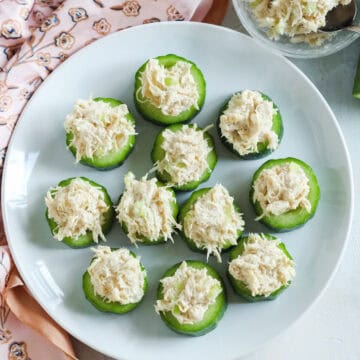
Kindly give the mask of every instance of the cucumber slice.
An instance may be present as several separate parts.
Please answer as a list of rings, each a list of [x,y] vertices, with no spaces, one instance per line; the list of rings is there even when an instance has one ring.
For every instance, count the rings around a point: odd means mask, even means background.
[[[105,220],[102,226],[102,230],[104,234],[108,233],[111,229],[115,215],[112,202],[106,188],[99,184],[85,177],[79,177],[83,180],[87,182],[91,185],[101,190],[104,194],[104,201],[109,207],[108,211],[104,214]],[[71,237],[66,237],[61,241],[70,247],[75,248],[82,248],[86,247],[97,244],[93,241],[92,232],[88,231],[86,234],[81,236],[77,238]],[[57,223],[51,218],[49,218],[48,209],[46,209],[45,216],[50,228],[52,234],[55,235],[57,231]],[[74,177],[61,181],[57,186],[64,187],[70,184]]]
[[[83,157],[80,162],[85,165],[95,168],[99,170],[109,170],[117,167],[121,165],[131,153],[134,147],[135,143],[135,135],[130,135],[128,140],[126,144],[121,148],[110,152],[105,155],[100,157],[94,156],[93,158]],[[106,98],[98,97],[93,100],[96,101],[100,101],[105,103],[109,103],[111,107],[115,107],[124,103],[118,100],[111,98]],[[70,132],[66,134],[66,144],[67,146],[74,156],[76,156],[76,148],[70,145],[73,139],[73,134]],[[135,120],[130,111],[125,117],[128,122],[135,125]]]
[[[203,75],[200,69],[192,62],[182,57],[172,54],[155,57],[164,68],[170,68],[178,62],[186,62],[192,65],[191,68],[191,73],[196,83],[199,96],[197,104],[199,109],[197,109],[193,106],[186,110],[175,116],[167,115],[163,114],[160,108],[156,107],[149,101],[141,95],[141,75],[147,65],[148,61],[141,66],[136,73],[135,78],[134,100],[137,110],[142,114],[144,118],[157,124],[164,126],[172,124],[189,122],[201,109],[204,103],[206,94],[206,83]]]
[[[111,302],[107,301],[96,293],[93,286],[91,280],[90,275],[87,270],[83,275],[82,282],[83,291],[86,298],[94,307],[100,311],[105,312],[109,312],[119,314],[123,314],[131,311],[137,307],[141,303],[143,298],[139,302],[135,303],[123,304],[119,302]],[[143,289],[144,291],[144,297],[146,293],[148,288],[148,282],[146,272],[144,266],[140,263],[143,273],[145,270],[144,285]],[[130,251],[131,255],[136,258],[136,254]],[[118,249],[110,249],[114,251]]]
[[[166,242],[164,236],[162,236],[158,239],[153,240],[149,239],[146,237],[139,234],[142,241],[137,243],[137,244],[146,245],[155,245],[162,244]],[[171,202],[171,206],[172,212],[174,219],[176,219],[178,214],[179,210],[175,193],[171,188],[167,188],[167,191],[171,192],[173,196],[173,201]],[[122,229],[127,236],[128,233],[128,229],[127,225],[123,222],[121,222],[120,225]],[[158,186],[165,186],[164,184],[159,181],[157,183]],[[118,204],[120,202],[122,195],[121,193]]]
[[[223,316],[227,307],[227,298],[224,283],[219,274],[211,266],[200,261],[190,260],[186,260],[187,265],[197,269],[201,269],[206,268],[208,275],[220,281],[222,289],[222,291],[218,296],[214,304],[210,305],[205,313],[203,318],[200,322],[192,324],[182,324],[174,317],[170,311],[166,312],[160,312],[161,318],[170,329],[180,334],[192,336],[202,336],[216,328],[217,325]],[[176,271],[181,264],[180,262],[166,271],[162,278],[173,276]],[[157,293],[157,300],[163,299],[163,287],[160,281]]]
[[[262,295],[253,296],[245,283],[234,278],[228,270],[227,275],[234,290],[237,294],[241,296],[249,302],[253,302],[273,300],[279,295],[287,288],[291,285],[290,284],[282,286],[276,290],[267,297]],[[229,255],[229,262],[235,259],[242,254],[244,250],[244,246],[250,238],[245,237],[240,240],[238,245],[233,249],[231,251]],[[293,259],[287,250],[283,242],[281,242],[278,246],[282,251],[289,259],[293,260]],[[270,241],[276,240],[277,238],[269,234],[262,234]]]
[[[171,184],[173,189],[176,191],[188,191],[192,190],[196,188],[203,182],[209,179],[214,168],[215,168],[217,161],[217,154],[216,156],[214,141],[212,137],[206,130],[203,134],[209,146],[212,150],[207,157],[207,161],[209,168],[205,170],[198,180],[189,182],[185,184],[179,185],[173,184],[170,173],[157,171],[156,175],[159,180],[166,184]],[[176,132],[181,130],[184,125],[182,124],[175,124],[169,126],[161,131],[157,136],[151,152],[151,157],[154,164],[158,161],[161,161],[165,156],[165,152],[162,147],[164,140],[162,133],[167,129],[171,130],[172,132]],[[203,131],[203,129],[197,127],[197,131]],[[195,127],[193,123],[186,126]]]
[[[198,199],[202,196],[209,192],[213,188],[204,188],[196,191],[192,193],[188,200],[184,203],[180,210],[178,218],[178,222],[182,225],[182,229],[184,228],[184,220],[186,216]],[[180,233],[190,249],[196,252],[207,253],[207,248],[203,247],[198,247],[194,241],[190,238],[185,235],[184,230]],[[224,252],[228,250],[234,246],[230,241],[227,241],[220,250]],[[236,204],[233,204],[235,210],[238,214],[242,214],[240,210]],[[238,229],[238,238],[240,238],[242,234],[242,229]],[[203,240],[206,241],[206,239]]]
[[[228,107],[231,99],[236,93],[230,97],[221,110],[217,122],[217,128],[218,134],[222,143],[232,152],[237,155],[240,159],[247,160],[259,159],[265,157],[275,150],[268,149],[269,141],[263,142],[257,142],[257,151],[245,155],[241,155],[234,147],[232,143],[222,133],[220,126],[220,117]],[[261,93],[263,99],[273,102],[273,108],[278,112],[273,116],[272,123],[272,130],[277,134],[278,138],[278,144],[280,145],[283,135],[284,130],[283,127],[282,117],[278,108],[271,98],[266,95]]]
[[[352,93],[355,98],[360,99],[360,56],[359,59],[356,73],[354,81],[353,91]]]
[[[304,162],[296,158],[288,157],[288,158],[269,160],[262,165],[255,173],[252,180],[250,194],[250,201],[254,208],[255,212],[258,216],[262,216],[263,210],[257,200],[254,204],[253,197],[254,192],[253,187],[254,183],[259,176],[262,170],[270,168],[277,165],[283,165],[287,163],[293,163],[299,165],[305,173],[309,181],[310,190],[307,198],[311,205],[311,211],[307,212],[304,208],[300,207],[277,216],[275,215],[267,215],[261,218],[260,221],[261,222],[271,229],[277,232],[283,232],[292,230],[302,226],[314,216],[317,208],[320,197],[320,188],[315,174],[310,166]]]

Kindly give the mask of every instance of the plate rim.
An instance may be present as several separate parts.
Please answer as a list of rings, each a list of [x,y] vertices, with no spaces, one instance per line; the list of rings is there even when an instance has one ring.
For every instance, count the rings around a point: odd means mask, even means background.
[[[11,152],[18,128],[24,114],[29,106],[33,101],[35,93],[45,84],[48,78],[53,76],[54,73],[72,58],[79,56],[90,47],[99,42],[106,41],[111,37],[124,36],[121,34],[136,31],[142,31],[145,25],[147,29],[162,27],[201,27],[214,29],[216,31],[227,32],[249,41],[253,42],[256,47],[260,48],[266,53],[279,58],[296,72],[315,92],[329,113],[343,147],[346,160],[346,167],[349,175],[347,180],[349,188],[350,203],[349,210],[349,215],[346,222],[346,233],[344,237],[344,242],[335,264],[328,276],[324,285],[318,292],[310,304],[308,304],[300,315],[286,327],[278,331],[267,339],[251,347],[244,354],[240,355],[241,358],[246,356],[263,347],[292,327],[315,305],[324,294],[333,280],[338,270],[349,242],[349,239],[352,228],[354,213],[354,180],[352,162],[344,135],[337,119],[329,104],[319,90],[306,74],[287,58],[277,52],[273,52],[260,44],[248,35],[224,26],[210,24],[198,22],[187,21],[177,22],[165,21],[163,22],[137,25],[126,29],[109,34],[80,49],[64,62],[58,65],[50,75],[41,83],[23,109],[18,119],[7,148],[7,153]],[[70,335],[86,345],[102,354],[121,360],[127,360],[110,351],[105,352],[97,346],[91,343],[80,334],[75,333],[63,323],[61,319],[53,317],[48,306],[42,302],[41,297],[34,293],[31,289],[31,280],[21,268],[21,264],[14,250],[14,246],[9,236],[10,232],[5,201],[5,194],[6,180],[9,170],[8,171],[9,156],[5,157],[1,183],[1,208],[5,234],[12,258],[17,269],[24,283],[34,298],[49,317]],[[233,360],[240,359],[236,355]]]

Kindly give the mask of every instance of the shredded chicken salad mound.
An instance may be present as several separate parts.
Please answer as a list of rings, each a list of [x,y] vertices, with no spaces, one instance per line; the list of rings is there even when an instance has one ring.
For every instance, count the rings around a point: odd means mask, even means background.
[[[105,237],[102,231],[102,226],[105,220],[104,214],[108,211],[110,206],[105,203],[105,196],[102,190],[92,185],[88,182],[80,178],[75,178],[66,186],[58,186],[49,190],[46,195],[45,201],[48,211],[48,217],[53,220],[57,225],[54,232],[54,238],[60,241],[67,237],[71,237],[77,239],[88,232],[92,233],[93,241],[97,243],[99,239],[106,241]]]
[[[236,245],[239,236],[238,232],[244,229],[244,222],[241,214],[236,211],[234,205],[234,199],[230,196],[228,192],[222,185],[218,184],[206,193],[198,198],[194,203],[184,218],[183,229],[185,236],[193,241],[198,248],[202,248],[207,250],[207,258],[211,254],[215,255],[219,262],[221,262],[221,257],[220,255],[222,247],[227,244]]]
[[[259,0],[244,0],[249,2],[251,10],[260,27],[268,29],[268,34],[270,38],[277,39],[282,35],[287,35],[294,42],[306,42],[312,45],[319,46],[328,38],[328,34],[318,33],[319,29],[326,25],[326,14],[335,7],[339,5],[348,5],[352,0]]]
[[[253,233],[248,235],[248,240],[244,245],[243,253],[229,263],[229,272],[235,279],[244,283],[251,292],[251,296],[263,296],[268,297],[275,291],[281,287],[289,284],[295,276],[295,265],[293,260],[289,259],[279,247],[281,243],[279,239],[269,240],[262,234],[255,234]]]
[[[191,73],[192,64],[184,61],[178,61],[172,66],[168,68],[160,64],[159,60],[155,59],[150,59],[140,77],[141,85],[141,97],[156,107],[159,108],[164,115],[175,116],[193,107],[198,110],[199,108],[198,104],[199,96],[197,85]],[[139,99],[139,94],[137,94],[137,101],[144,101]]]
[[[156,301],[155,308],[157,313],[170,311],[180,324],[192,324],[200,322],[203,318],[210,305],[214,304],[218,296],[222,291],[222,287],[220,281],[207,274],[207,268],[197,269],[192,267],[183,261],[173,276],[167,277],[160,280],[163,287],[163,299]]]
[[[307,212],[311,212],[311,204],[308,198],[310,190],[308,177],[306,175],[303,169],[297,164],[291,162],[282,165],[278,165],[262,170],[260,174],[253,184],[253,201],[259,203],[263,213],[258,219],[268,215],[273,215],[277,216],[299,208],[304,208]]]
[[[220,117],[220,127],[222,136],[226,138],[233,146],[236,151],[241,155],[245,155],[251,153],[258,152],[257,144],[261,142],[268,142],[267,148],[273,150],[277,148],[279,143],[277,134],[272,130],[273,122],[273,117],[277,112],[272,102],[263,98],[261,93],[249,90],[245,90],[232,96],[226,109]]]
[[[161,133],[164,140],[161,146],[165,153],[164,158],[156,163],[156,167],[161,174],[165,172],[170,175],[172,184],[180,186],[193,181],[198,181],[204,173],[209,167],[207,160],[208,155],[214,149],[209,146],[207,139],[204,136],[205,131],[209,128],[199,129],[195,123],[193,126],[186,125],[182,126],[181,130],[175,131],[167,129]]]
[[[154,241],[163,238],[166,242],[169,238],[172,242],[172,236],[175,229],[179,227],[173,215],[172,203],[176,201],[172,192],[166,187],[157,185],[157,178],[148,180],[146,176],[140,180],[136,180],[134,174],[130,172],[125,175],[124,181],[125,183],[125,190],[116,209],[117,213],[117,218],[121,224],[125,224],[128,232],[128,237],[132,243],[142,242],[146,238],[147,240]]]
[[[121,248],[111,252],[111,247],[105,246],[100,246],[93,249],[95,253],[93,260],[87,270],[90,276],[90,279],[93,286],[95,295],[102,297],[107,302],[118,302],[124,305],[140,302],[144,294],[144,284],[146,271],[142,270],[139,257],[134,257],[127,248]]]
[[[67,133],[71,133],[73,137],[69,145],[76,149],[76,162],[78,162],[83,158],[87,158],[91,159],[104,156],[111,152],[119,150],[126,145],[131,135],[136,135],[135,129],[135,125],[126,119],[126,115],[130,113],[125,103],[114,107],[109,104],[102,101],[86,100],[77,100],[71,113],[66,118],[64,126]]]

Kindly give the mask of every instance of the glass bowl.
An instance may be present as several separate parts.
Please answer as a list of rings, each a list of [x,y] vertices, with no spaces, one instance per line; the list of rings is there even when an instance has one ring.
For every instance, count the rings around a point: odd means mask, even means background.
[[[280,37],[278,40],[273,40],[268,37],[266,33],[266,30],[259,27],[251,12],[248,2],[244,0],[232,0],[236,12],[242,24],[249,34],[256,40],[262,43],[266,47],[287,57],[300,58],[317,58],[329,55],[338,52],[349,45],[360,36],[360,35],[349,31],[340,31],[332,38],[326,41],[320,46],[311,46],[305,43],[291,43],[289,38],[285,36]],[[360,23],[360,11],[358,11],[357,17],[355,20],[356,23]],[[360,0],[357,0],[358,7],[360,8]]]

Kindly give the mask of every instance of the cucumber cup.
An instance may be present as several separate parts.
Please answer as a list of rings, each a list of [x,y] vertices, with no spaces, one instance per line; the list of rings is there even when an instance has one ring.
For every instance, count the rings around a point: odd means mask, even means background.
[[[173,164],[165,159],[167,154],[163,147],[165,142],[164,133],[166,131],[170,131],[174,133],[182,132],[185,126],[203,134],[201,141],[206,141],[209,151],[205,159],[206,163],[206,167],[197,179],[192,179],[183,183],[179,183],[175,180],[173,178],[169,171],[159,169],[159,166],[156,172],[157,178],[164,183],[171,185],[175,191],[189,191],[195,189],[203,182],[209,179],[210,176],[217,163],[217,155],[216,155],[214,142],[212,136],[207,132],[193,124],[186,125],[180,124],[176,124],[169,126],[160,132],[157,136],[151,153],[151,157],[154,164],[158,164],[161,162],[167,166],[163,167],[177,168],[184,172],[187,170],[186,165],[183,161],[183,156],[173,156],[175,159]],[[168,146],[170,146],[169,152],[171,153],[174,144],[176,145],[177,140]],[[192,149],[188,149],[188,153],[191,153]],[[195,163],[190,165],[199,166]],[[187,152],[183,155],[186,156]]]
[[[219,214],[206,214],[206,218],[211,218],[209,222],[204,230],[210,231],[213,233],[218,227],[222,226],[226,227],[227,232],[229,231],[229,227],[226,222],[230,222],[234,225],[230,227],[236,227],[236,232],[232,234],[231,239],[226,239],[224,242],[217,239],[212,239],[209,242],[209,235],[204,235],[201,241],[192,239],[190,235],[187,234],[187,230],[186,221],[192,221],[196,216],[192,212],[195,204],[207,194],[215,188],[204,188],[193,192],[188,200],[184,203],[179,212],[178,221],[181,225],[182,229],[181,234],[186,243],[189,247],[193,251],[216,255],[219,262],[221,262],[220,253],[228,250],[237,244],[237,240],[241,237],[244,227],[244,222],[242,219],[242,215],[238,206],[234,203],[224,205]],[[222,214],[227,214],[226,218],[221,218]],[[217,223],[221,221],[221,225]],[[221,232],[217,235],[221,236]]]
[[[85,177],[81,177],[79,178],[88,183],[92,186],[100,190],[104,195],[104,202],[108,205],[108,209],[104,215],[104,221],[101,227],[102,231],[104,235],[108,233],[111,229],[115,215],[113,204],[107,191],[103,186]],[[78,237],[66,237],[63,239],[61,241],[70,247],[75,248],[82,248],[90,246],[95,244],[92,231],[87,231],[86,234],[82,235]],[[49,225],[51,232],[55,237],[58,231],[58,225],[55,220],[49,217],[49,212],[47,207],[45,214],[46,218]],[[58,187],[65,187],[69,185],[74,179],[78,179],[73,177],[62,181],[58,185]],[[56,190],[51,191],[51,196],[54,198]]]
[[[160,236],[159,238],[155,239],[150,239],[142,234],[137,234],[138,239],[137,244],[146,245],[156,245],[165,243],[167,241],[164,236]],[[176,198],[175,193],[171,188],[167,188],[167,191],[171,192],[173,199],[170,203],[173,218],[176,219],[178,214],[179,209],[178,206]],[[127,224],[123,221],[122,222],[121,220],[120,225],[122,229],[126,235],[129,235],[129,232]],[[157,183],[159,187],[163,187],[165,186],[161,182],[157,182]],[[119,201],[120,203],[121,199],[122,195],[121,194]]]
[[[99,170],[109,170],[117,167],[121,165],[126,159],[130,154],[134,147],[135,143],[135,134],[130,134],[126,142],[121,148],[112,150],[103,155],[99,156],[87,157],[85,156],[81,157],[80,163],[88,166],[93,167]],[[72,154],[76,157],[77,151],[76,147],[72,143],[74,138],[74,134],[70,131],[66,133],[66,144]],[[117,107],[124,103],[118,100],[111,98],[106,98],[98,97],[93,100],[96,102],[103,102],[108,104],[112,107]],[[126,121],[135,126],[135,122],[134,118],[129,111],[125,116]]]
[[[252,180],[250,194],[250,201],[253,206],[259,221],[275,231],[280,232],[290,231],[303,225],[314,216],[317,208],[320,197],[320,188],[315,174],[310,166],[301,160],[290,157],[288,158],[269,160],[262,165],[254,174]],[[264,170],[271,169],[277,166],[295,166],[297,170],[300,168],[306,177],[308,184],[308,192],[306,196],[303,200],[308,203],[308,209],[304,206],[298,206],[297,208],[286,211],[279,214],[275,214],[264,210],[255,195],[254,188],[258,179]],[[280,202],[283,199],[279,198]],[[284,189],[286,190],[286,185]]]
[[[142,114],[144,118],[159,125],[166,126],[172,124],[189,122],[201,109],[205,101],[206,89],[206,83],[203,75],[199,68],[192,62],[182,57],[172,54],[161,56],[149,60],[140,67],[136,73],[135,80],[134,101],[137,109]],[[178,78],[173,74],[166,75],[166,71],[170,70],[178,63],[185,63],[190,65],[190,79],[193,82],[196,89],[197,97],[197,101],[181,111],[178,111],[173,114],[166,111],[153,102],[151,98],[144,96],[142,89],[144,85],[142,79],[144,73],[150,60],[156,60],[160,66],[165,68],[165,78],[161,88],[161,90],[166,92],[170,90],[172,91],[180,84],[187,83],[190,81]],[[183,90],[179,92],[181,96]]]
[[[242,92],[238,92],[231,96],[222,108],[219,115],[217,123],[217,129],[221,142],[232,152],[237,155],[240,159],[247,160],[258,159],[264,157],[268,155],[275,150],[279,145],[282,139],[283,135],[283,124],[281,115],[279,110],[276,104],[272,101],[270,97],[262,93],[259,93],[264,101],[265,102],[271,102],[273,108],[275,112],[272,117],[272,124],[271,131],[276,135],[277,139],[277,144],[276,148],[271,148],[269,140],[262,141],[256,142],[256,148],[250,151],[245,154],[241,154],[229,137],[224,134],[221,128],[222,121],[226,121],[221,117],[225,114],[229,107],[229,104],[234,97],[242,94]],[[255,124],[249,120],[249,124],[253,126],[258,126],[258,124]],[[241,144],[242,139],[238,140]],[[251,134],[251,127],[249,131]]]
[[[174,191],[170,188],[165,186],[155,178],[151,179],[143,178],[137,181],[130,171],[125,177],[125,191],[120,196],[118,205],[116,209],[117,217],[121,227],[132,243],[144,245],[155,245],[165,243],[169,238],[172,242],[172,234],[178,226],[176,222],[178,211],[177,199]],[[161,223],[160,227],[156,226]]]
[[[216,280],[221,288],[221,289],[213,303],[209,305],[201,320],[193,323],[182,323],[174,316],[173,311],[177,314],[180,313],[180,309],[175,305],[175,309],[171,311],[159,311],[161,318],[170,329],[178,333],[191,336],[202,336],[216,328],[217,325],[223,316],[227,307],[227,298],[224,284],[219,274],[209,265],[199,261],[187,260],[185,262],[187,266],[199,270],[206,269],[207,275]],[[183,263],[178,263],[166,271],[162,279],[174,276],[176,272]],[[164,298],[164,285],[160,282],[157,293],[157,300],[161,302]],[[177,289],[178,292],[182,290],[179,283]],[[181,286],[186,286],[186,284],[182,284]]]
[[[110,301],[96,293],[94,286],[92,282],[90,273],[87,270],[83,275],[82,282],[82,286],[84,294],[87,300],[98,310],[104,312],[109,312],[119,314],[123,314],[131,311],[135,309],[141,302],[148,289],[148,283],[146,271],[142,264],[140,264],[141,271],[143,275],[143,294],[140,300],[133,303],[124,303],[117,301]],[[129,250],[130,255],[135,258],[137,258],[136,254]],[[111,251],[113,252],[121,249],[116,249],[112,248]],[[92,260],[92,262],[96,259],[96,255]]]
[[[273,300],[277,298],[284,290],[290,286],[291,282],[290,280],[287,284],[281,285],[270,294],[268,296],[262,295],[253,295],[247,284],[243,281],[236,279],[228,270],[227,274],[231,284],[235,292],[249,302],[256,302],[260,301]],[[232,249],[229,255],[229,263],[231,264],[232,261],[243,255],[245,248],[245,244],[247,244],[249,240],[248,236],[241,239],[236,247]],[[293,259],[282,242],[280,242],[277,246],[288,259],[293,260]],[[277,240],[277,238],[269,234],[261,234],[261,236],[269,241],[273,241]]]

